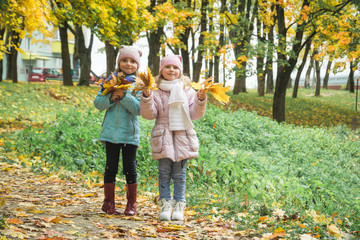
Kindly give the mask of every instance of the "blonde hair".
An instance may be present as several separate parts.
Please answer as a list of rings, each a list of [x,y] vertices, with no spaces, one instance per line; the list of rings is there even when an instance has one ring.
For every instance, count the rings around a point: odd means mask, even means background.
[[[182,72],[181,72],[179,77],[179,81],[180,79],[184,84],[184,88],[187,87],[191,87],[191,81],[189,77],[182,74]],[[159,86],[162,80],[166,80],[163,76],[162,71],[160,74],[155,77],[156,84]]]

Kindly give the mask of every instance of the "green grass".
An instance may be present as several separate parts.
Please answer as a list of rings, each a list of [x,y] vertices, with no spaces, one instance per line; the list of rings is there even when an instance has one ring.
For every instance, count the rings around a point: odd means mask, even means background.
[[[326,112],[326,117],[316,119],[326,121],[317,125],[314,118],[311,123],[308,117],[297,126],[293,124],[279,124],[268,117],[259,116],[256,112],[266,112],[271,104],[271,97],[259,98],[253,92],[232,97],[233,104],[224,106],[233,111],[225,111],[212,105],[208,106],[205,117],[194,124],[201,144],[199,157],[188,162],[187,195],[188,205],[204,217],[215,217],[219,215],[237,221],[239,230],[254,228],[258,223],[259,217],[272,214],[277,208],[283,209],[288,217],[298,213],[300,223],[306,223],[307,228],[293,226],[294,222],[278,221],[272,219],[274,227],[296,228],[295,233],[310,232],[331,239],[324,223],[315,221],[313,217],[309,217],[310,211],[316,211],[319,215],[323,214],[345,232],[356,236],[360,227],[360,196],[360,147],[359,131],[350,131],[345,120],[353,118],[354,110],[344,111],[348,108],[352,108],[351,99],[354,95],[344,92],[328,91],[327,97],[307,97],[308,93],[305,89],[296,100],[287,99],[287,119],[300,119],[297,113],[302,112],[311,115],[333,106],[332,110]],[[92,102],[98,89],[93,87],[84,88],[59,86],[47,84],[14,84],[5,82],[0,84],[0,122],[3,128],[0,137],[0,150],[4,153],[0,161],[14,162],[22,164],[31,164],[33,171],[57,171],[63,167],[72,171],[81,171],[86,174],[96,170],[102,173],[104,169],[105,157],[103,145],[97,141],[104,113],[94,109]],[[138,162],[139,184],[141,190],[157,192],[157,163],[152,160],[149,142],[153,122],[141,119],[141,140],[137,158]],[[237,102],[252,107],[252,112],[243,111]],[[246,218],[238,216],[245,211],[249,213]],[[322,127],[318,126],[335,125],[330,127]],[[100,177],[94,179],[101,182]]]
[[[351,127],[353,117],[358,114],[355,110],[356,100],[356,94],[341,90],[321,90],[321,97],[314,97],[314,91],[309,89],[299,89],[297,98],[292,98],[292,90],[287,90],[286,105],[286,109],[285,113],[286,123],[305,126],[327,126],[325,127],[335,126],[341,124]],[[255,111],[258,115],[272,118],[272,113],[273,95],[267,94],[263,97],[259,97],[257,93],[253,90],[249,90],[248,93],[242,93],[231,97],[231,103],[224,106],[223,107],[227,109],[234,110],[241,108],[250,111]]]

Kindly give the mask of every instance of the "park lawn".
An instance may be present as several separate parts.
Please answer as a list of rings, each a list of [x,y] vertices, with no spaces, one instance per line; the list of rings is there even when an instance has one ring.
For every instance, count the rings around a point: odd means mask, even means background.
[[[333,228],[340,231],[341,236],[358,236],[360,207],[359,203],[360,143],[358,131],[352,131],[346,126],[355,113],[354,111],[345,111],[347,103],[351,109],[351,95],[343,92],[322,91],[329,96],[314,98],[305,89],[296,100],[287,99],[287,119],[301,119],[297,113],[302,112],[306,117],[334,106],[325,113],[327,117],[312,119],[306,118],[305,122],[294,124],[278,124],[265,114],[271,106],[271,95],[260,98],[251,92],[231,97],[231,103],[223,106],[224,110],[209,104],[205,117],[195,122],[195,127],[201,144],[198,158],[188,162],[187,194],[189,211],[199,217],[214,221],[225,218],[234,220],[237,230],[249,237],[259,237],[268,232],[286,234],[289,238],[306,234],[327,238],[336,238]],[[104,113],[96,110],[92,102],[99,88],[93,87],[65,87],[60,85],[42,84],[14,84],[4,81],[0,86],[0,124],[2,128],[0,138],[1,151],[5,153],[0,161],[15,162],[30,166],[35,172],[55,172],[65,168],[69,171],[79,171],[93,180],[101,183],[105,157],[103,146],[97,141]],[[152,160],[149,142],[153,122],[140,118],[141,128],[141,141],[138,152],[138,167],[140,191],[157,192],[157,163]],[[324,119],[326,123],[314,124]]]
[[[315,97],[313,89],[298,89],[298,98],[292,98],[292,90],[287,91],[285,116],[286,120],[286,123],[304,126],[327,126],[325,127],[335,126],[341,124],[351,127],[353,117],[358,114],[355,110],[356,102],[356,93],[350,93],[344,90],[329,90],[321,89],[321,97]],[[214,102],[216,105],[225,109],[234,110],[241,108],[247,111],[255,111],[258,115],[272,118],[272,113],[273,95],[267,94],[263,97],[259,97],[255,90],[247,90],[249,92],[231,96],[231,103],[224,105]]]

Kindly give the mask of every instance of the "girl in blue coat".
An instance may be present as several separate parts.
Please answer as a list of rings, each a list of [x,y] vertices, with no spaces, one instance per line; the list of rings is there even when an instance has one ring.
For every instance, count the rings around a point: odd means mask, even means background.
[[[127,189],[127,205],[124,213],[127,215],[134,215],[136,211],[137,183],[136,158],[136,153],[139,143],[139,122],[138,117],[140,114],[140,93],[134,96],[131,92],[132,89],[125,91],[121,88],[114,91],[103,95],[104,88],[102,86],[95,99],[94,104],[97,109],[101,111],[106,110],[101,132],[99,140],[105,144],[106,152],[106,166],[104,176],[104,192],[105,198],[101,209],[108,214],[121,214],[115,207],[115,181],[119,163],[120,153],[122,153],[123,169],[123,173],[126,177]],[[121,73],[124,75],[126,80],[131,81],[133,86],[135,86],[135,80],[140,63],[140,58],[142,54],[140,50],[132,46],[121,46],[117,62],[118,71],[114,73],[116,76]],[[110,76],[107,81],[112,77]]]

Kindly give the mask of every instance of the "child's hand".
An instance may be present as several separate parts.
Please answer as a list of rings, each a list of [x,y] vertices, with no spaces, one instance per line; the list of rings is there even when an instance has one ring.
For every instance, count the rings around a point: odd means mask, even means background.
[[[206,94],[204,90],[202,89],[197,92],[197,96],[200,101],[202,101],[206,98]]]
[[[118,89],[114,91],[110,99],[112,101],[117,101],[124,97],[125,93],[123,89]]]
[[[149,89],[144,89],[143,92],[144,95],[147,99],[151,94],[151,90]]]

